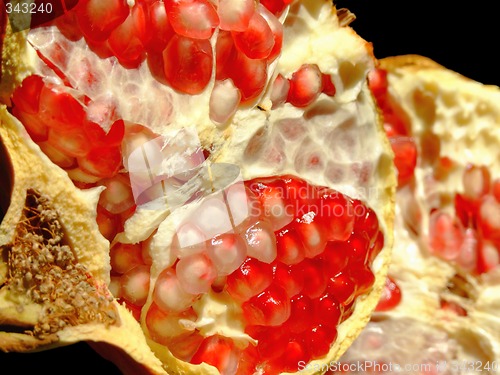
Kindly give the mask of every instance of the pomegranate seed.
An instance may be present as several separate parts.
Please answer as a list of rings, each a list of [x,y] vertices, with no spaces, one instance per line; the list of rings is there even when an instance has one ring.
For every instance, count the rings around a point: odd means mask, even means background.
[[[241,99],[241,93],[235,86],[231,79],[227,79],[223,81],[216,81],[210,97],[209,108],[209,116],[212,121],[218,124],[223,124],[229,120],[233,116],[237,109]]]
[[[66,170],[67,173],[71,180],[75,183],[79,184],[88,185],[91,187],[95,187],[97,182],[101,179],[100,178],[89,174],[81,170],[81,169],[77,167],[75,168]]]
[[[101,42],[107,39],[113,30],[118,26],[123,23],[129,14],[129,7],[126,1],[120,0],[85,0],[79,2],[78,6],[75,9],[78,15],[77,19],[80,27],[86,39],[97,42]]]
[[[310,322],[311,312],[313,309],[313,304],[312,299],[305,295],[299,294],[290,299],[290,318],[285,322],[284,329],[288,332],[295,333],[299,333],[303,332],[310,327]]]
[[[273,230],[276,231],[291,223],[293,219],[292,211],[289,203],[286,199],[286,190],[283,183],[278,182],[272,186],[267,186],[257,192],[255,192],[261,202],[263,210],[263,216],[271,222]]]
[[[322,92],[329,96],[335,96],[336,92],[336,88],[332,80],[332,76],[329,74],[322,73],[322,84],[323,88]]]
[[[192,308],[176,313],[163,312],[157,305],[152,304],[147,312],[145,321],[150,335],[153,340],[157,342],[170,347],[171,345],[171,340],[175,338],[184,336],[190,333],[185,327],[181,325],[180,320],[196,321],[197,316]]]
[[[221,375],[225,375],[236,374],[238,363],[238,357],[239,353],[234,344],[230,339],[215,335],[209,337],[204,340],[198,350],[191,359],[191,363],[195,364],[206,363],[211,365],[217,368]]]
[[[174,356],[179,359],[183,361],[188,362],[192,359],[194,355],[198,350],[203,342],[205,338],[196,331],[190,332],[178,337],[174,338],[169,341],[169,349]]]
[[[204,254],[199,253],[185,257],[179,260],[176,266],[176,274],[182,289],[189,293],[194,294],[206,293],[210,288],[217,275],[214,265],[210,259]]]
[[[292,265],[300,263],[305,257],[305,250],[302,244],[302,242],[298,234],[297,234],[292,226],[287,226],[280,231],[276,233],[277,259],[282,262],[288,265]]]
[[[271,88],[270,99],[272,101],[273,109],[280,105],[286,102],[286,101],[290,87],[290,82],[282,74],[278,74],[275,79],[273,83]]]
[[[184,93],[193,95],[201,93],[207,85],[211,77],[212,71],[212,58],[213,60],[212,48],[208,40],[196,40],[176,35],[170,41],[167,47],[163,52],[164,72],[166,78],[172,87]]]
[[[485,238],[497,240],[500,240],[500,204],[492,195],[487,195],[482,199],[478,215],[479,226]]]
[[[164,2],[159,0],[151,2],[148,6],[150,36],[145,45],[145,46],[148,51],[152,51],[158,53],[162,52],[166,47],[171,38],[175,35],[172,26],[170,25],[165,7]]]
[[[115,299],[119,299],[122,295],[121,288],[120,276],[111,276],[110,278],[110,282],[108,286],[108,289]]]
[[[269,222],[261,220],[249,227],[245,233],[245,239],[248,256],[255,258],[265,263],[271,263],[276,259],[277,253],[276,242],[272,227]]]
[[[479,200],[472,200],[468,198],[461,194],[457,193],[454,198],[455,213],[464,227],[476,227],[477,218],[480,202]]]
[[[467,310],[466,310],[461,306],[455,302],[442,299],[440,301],[440,305],[441,309],[452,312],[452,313],[457,315],[458,316],[467,316]]]
[[[490,189],[490,182],[491,178],[488,169],[484,166],[468,165],[463,174],[463,178],[464,196],[471,199],[477,199],[488,193]]]
[[[349,260],[349,262],[361,264],[366,264],[369,246],[370,246],[370,238],[364,233],[360,233],[356,231],[351,234],[348,241],[343,243],[339,244],[339,246],[342,250],[341,251],[346,255]]]
[[[122,297],[130,303],[137,306],[143,306],[147,299],[149,291],[150,277],[149,266],[143,265],[138,265],[121,276],[121,285]]]
[[[323,325],[331,327],[336,327],[340,321],[342,313],[341,305],[335,297],[328,293],[317,299],[313,300],[313,307],[314,321]]]
[[[181,284],[174,270],[169,268],[162,271],[158,277],[153,294],[153,300],[163,312],[180,312],[190,307],[197,297],[196,295],[186,292],[181,286]]]
[[[14,107],[12,113],[25,127],[32,140],[36,142],[45,142],[48,138],[48,129],[47,125],[43,122],[37,114],[33,115],[19,111],[18,107]]]
[[[272,32],[273,36],[274,43],[270,53],[267,57],[267,60],[270,62],[274,61],[281,53],[283,38],[283,26],[276,16],[261,4],[256,7],[258,11],[267,22]]]
[[[273,33],[270,26],[264,17],[258,12],[254,12],[250,20],[247,28],[243,31],[239,32],[233,31],[232,34],[235,46],[240,51],[246,56],[251,59],[264,59],[269,56],[275,43]]]
[[[236,57],[236,52],[232,35],[229,31],[220,30],[217,36],[216,45],[216,79],[221,81],[227,79],[229,76],[230,68],[231,61]]]
[[[304,276],[298,268],[289,266],[283,263],[279,262],[275,265],[274,274],[274,282],[285,290],[288,296],[291,297],[296,295],[303,290],[304,286]]]
[[[376,307],[376,311],[382,312],[383,311],[389,311],[393,309],[398,306],[401,301],[402,296],[401,291],[394,279],[389,276],[386,279],[384,287],[382,291],[382,294],[378,303]]]
[[[208,247],[208,254],[212,260],[219,276],[229,275],[241,266],[246,258],[247,252],[247,247],[245,243],[239,235],[226,233],[212,238],[211,242],[211,246]]]
[[[141,250],[141,246],[137,244],[130,244],[116,243],[110,250],[110,259],[111,263],[112,271],[119,274],[123,274],[129,271],[137,266],[142,264]]]
[[[39,115],[41,120],[50,127],[59,131],[69,130],[77,128],[82,126],[85,115],[85,112],[81,103],[76,100],[66,88],[58,86],[47,85],[42,88],[40,95],[39,110]]]
[[[333,242],[328,242],[323,253],[321,257],[327,275],[332,277],[344,270],[348,263],[349,259],[346,253],[342,242],[331,241]]]
[[[317,298],[324,294],[328,281],[324,267],[324,266],[320,259],[306,259],[295,267],[299,268],[304,277],[304,288],[301,292],[311,298]]]
[[[219,0],[218,11],[220,22],[219,26],[221,30],[225,30],[241,32],[245,31],[248,28],[250,20],[255,12],[255,4],[254,0]]]
[[[332,277],[328,283],[328,293],[338,300],[342,305],[346,306],[353,302],[355,296],[356,288],[356,283],[346,274],[342,273],[333,277]]]
[[[368,79],[369,87],[372,92],[377,99],[384,98],[388,91],[387,71],[382,69],[376,68],[369,72]]]
[[[108,241],[112,242],[118,231],[119,220],[117,216],[112,214],[103,208],[102,206],[98,205],[97,208],[97,215],[96,219],[100,232]]]
[[[304,343],[308,348],[312,358],[317,358],[322,357],[328,353],[330,349],[331,345],[337,337],[337,329],[330,326],[326,326],[319,324],[309,329],[302,335]]]
[[[254,325],[279,326],[289,319],[291,310],[290,301],[285,291],[280,287],[273,284],[261,293],[251,298],[246,302],[243,303],[242,307],[244,316],[248,324]]]
[[[272,362],[274,366],[276,366],[279,371],[288,372],[297,372],[300,363],[307,363],[311,360],[311,355],[307,346],[298,338],[294,338],[289,341],[285,347],[285,354],[281,356],[278,360]]]
[[[134,201],[129,178],[123,174],[118,174],[111,178],[101,180],[100,184],[106,188],[100,195],[99,204],[109,212],[113,214],[119,214],[131,208],[135,204]]]
[[[60,151],[64,153],[69,156],[76,157],[85,157],[90,150],[90,146],[88,138],[81,128],[66,130],[53,129],[49,129],[48,138],[49,143]]]
[[[264,59],[253,59],[249,58],[239,51],[235,51],[234,55],[226,63],[227,74],[233,81],[235,85],[241,92],[242,97],[241,102],[245,103],[257,98],[262,92],[267,82],[267,61]]]
[[[462,243],[459,254],[456,260],[457,264],[464,270],[471,272],[477,268],[477,262],[478,248],[480,245],[478,235],[476,231],[471,228],[467,228],[464,232],[463,242]]]
[[[12,101],[15,106],[18,110],[28,114],[34,115],[38,114],[39,108],[39,102],[42,88],[44,87],[44,83],[42,77],[35,75],[31,75],[24,79],[21,86],[17,87],[12,96]]]
[[[120,63],[129,68],[137,68],[141,62],[145,59],[145,52],[144,45],[148,38],[148,12],[146,3],[136,3],[132,8],[126,20],[112,31],[108,39],[108,44],[111,50]]]
[[[257,349],[258,353],[254,353],[257,357],[261,357],[267,360],[278,358],[283,354],[287,343],[289,339],[288,334],[282,327],[254,326],[247,326],[247,333],[258,341]]]
[[[486,273],[498,267],[500,263],[500,250],[494,245],[489,241],[485,240],[479,248],[478,259],[478,274]]]
[[[261,0],[260,3],[264,6],[271,12],[275,15],[277,16],[281,15],[287,6],[287,5],[291,3],[291,0]]]
[[[102,178],[109,178],[115,176],[118,172],[121,166],[122,159],[121,148],[116,146],[114,147],[96,147],[91,150],[83,157],[78,157],[78,164],[82,170],[92,175]],[[49,134],[49,141],[50,139],[50,132]]]
[[[457,258],[463,241],[463,234],[461,229],[446,212],[444,213],[437,211],[431,213],[429,221],[430,228],[429,229],[429,240],[430,250],[442,259],[449,260],[453,260]]]
[[[111,124],[110,130],[106,133],[102,127],[96,123],[89,121],[84,121],[83,128],[92,145],[101,147],[108,146],[120,146],[124,137],[125,129],[124,120],[118,120]]]
[[[412,179],[413,175],[417,162],[417,149],[415,143],[413,139],[409,137],[390,137],[391,146],[395,155],[394,163],[397,169],[398,173],[398,186],[403,186],[408,183]]]
[[[178,227],[172,244],[172,250],[174,255],[179,258],[207,251],[206,237],[203,231],[197,226],[189,222],[187,222]]]
[[[492,191],[494,196],[498,203],[499,202],[500,204],[500,179],[495,179],[493,182],[492,187]]]
[[[241,301],[245,301],[265,290],[272,283],[273,277],[273,267],[269,264],[264,263],[249,257],[244,261],[242,265],[227,278],[227,290],[230,295],[237,300]]]
[[[287,99],[288,102],[297,107],[306,107],[315,101],[323,89],[322,84],[322,74],[316,64],[304,64],[297,71],[293,73],[290,82],[290,88]]]
[[[379,231],[369,250],[368,258],[369,264],[373,264],[372,263],[383,248],[384,246],[384,237],[383,232]]]
[[[39,142],[38,144],[40,148],[44,153],[44,154],[48,156],[51,161],[60,167],[65,169],[69,169],[75,167],[76,167],[76,159],[73,157],[67,155],[51,145],[49,142]]]
[[[167,0],[165,4],[168,18],[173,29],[178,34],[188,38],[208,40],[212,35],[215,29],[219,24],[219,19],[216,11],[211,3],[206,0]]]
[[[77,41],[83,37],[82,33],[78,26],[77,15],[75,11],[68,11],[68,8],[66,4],[66,10],[65,14],[57,18],[53,21],[61,33],[69,40],[73,41]],[[72,2],[76,5],[76,1]]]

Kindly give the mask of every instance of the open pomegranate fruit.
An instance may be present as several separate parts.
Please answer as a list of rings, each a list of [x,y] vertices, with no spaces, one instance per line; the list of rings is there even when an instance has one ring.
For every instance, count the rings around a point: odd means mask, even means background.
[[[458,374],[486,372],[497,372],[500,355],[500,323],[498,316],[500,277],[500,160],[498,152],[500,141],[500,91],[498,87],[482,85],[447,69],[424,57],[411,55],[382,59],[380,68],[371,74],[370,85],[384,114],[385,126],[393,147],[399,172],[393,258],[383,295],[371,322],[342,358],[337,372],[350,373],[348,364],[366,360],[374,366],[369,370],[379,373],[435,373]]]
[[[125,374],[273,374],[298,372],[304,364],[318,366],[340,357],[367,323],[383,288],[391,250],[396,179],[393,166],[393,154],[366,79],[375,62],[370,46],[348,27],[350,12],[337,10],[328,1],[122,0],[62,1],[61,16],[51,21],[33,22],[29,30],[14,32],[5,16],[3,22],[1,106],[2,206],[0,277],[0,349],[7,351],[36,351],[87,340],[99,353],[115,362]]]

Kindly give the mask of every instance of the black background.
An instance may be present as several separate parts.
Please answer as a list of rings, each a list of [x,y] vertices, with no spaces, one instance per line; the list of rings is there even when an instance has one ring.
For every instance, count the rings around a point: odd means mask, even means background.
[[[338,0],[336,4],[338,8],[347,7],[358,17],[351,25],[364,39],[373,43],[375,55],[379,58],[395,55],[412,53],[424,55],[451,69],[482,83],[500,85],[500,78],[498,57],[500,32],[498,14],[493,8],[495,2],[483,0],[466,3],[438,0],[432,2],[422,1],[413,1]],[[0,353],[0,371],[1,375],[41,373],[47,372],[53,375],[94,373],[111,375],[120,373],[114,366],[97,355],[84,343],[30,355],[12,353],[6,354]]]

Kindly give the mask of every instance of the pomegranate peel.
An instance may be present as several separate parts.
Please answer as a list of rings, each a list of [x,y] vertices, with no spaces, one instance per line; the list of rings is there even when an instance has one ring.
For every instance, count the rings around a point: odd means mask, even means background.
[[[97,46],[94,39],[67,40],[55,27],[33,29],[28,38],[34,49],[28,48],[32,65],[26,69],[20,64],[15,86],[31,72],[63,85],[70,85],[81,94],[87,117],[84,121],[98,122],[105,132],[119,119],[127,124],[121,146],[113,145],[123,158],[123,169],[118,169],[116,159],[103,174],[93,148],[66,171],[53,165],[18,123],[5,112],[1,133],[7,156],[13,160],[13,196],[1,229],[11,233],[2,244],[11,242],[23,201],[23,191],[38,191],[53,204],[74,248],[79,267],[88,267],[89,281],[109,299],[118,322],[80,324],[63,329],[48,347],[44,341],[23,350],[40,350],[79,340],[97,341],[96,350],[117,363],[124,373],[199,373],[216,374],[234,369],[235,360],[251,372],[297,372],[293,359],[312,359],[314,364],[326,363],[341,356],[367,322],[381,294],[391,250],[395,177],[392,165],[392,153],[365,80],[374,63],[370,46],[347,27],[341,26],[334,9],[329,2],[299,1],[281,15],[284,42],[280,53],[272,53],[272,61],[261,61],[257,67],[248,59],[238,56],[250,73],[255,68],[261,73],[253,86],[232,77],[234,85],[242,92],[242,101],[216,124],[210,117],[210,95],[215,84],[217,66],[204,65],[202,86],[176,87],[168,74],[148,59],[136,69],[124,67],[107,55],[106,42]],[[360,283],[360,289],[349,289],[339,326],[326,334],[322,318],[337,314],[318,314],[306,332],[277,338],[294,352],[290,359],[278,352],[268,358],[251,334],[255,332],[265,345],[266,332],[289,318],[288,291],[302,289],[316,306],[334,305],[333,292],[337,286],[325,278],[314,278],[314,268],[322,269],[321,247],[326,245],[328,216],[310,210],[292,217],[273,215],[259,219],[274,221],[257,236],[251,236],[252,246],[268,240],[271,231],[298,219],[292,230],[307,234],[295,237],[309,247],[299,268],[307,266],[308,279],[283,287],[278,282],[264,285],[243,303],[232,297],[228,280],[237,272],[215,263],[224,260],[207,250],[224,222],[234,228],[228,238],[256,224],[253,210],[244,213],[236,190],[238,178],[242,179],[246,197],[260,194],[250,183],[274,184],[281,180],[294,186],[305,186],[322,200],[321,194],[342,194],[359,203],[345,206],[365,218],[348,223],[366,234],[358,247],[372,253],[351,264],[363,271],[362,280],[357,280],[354,271],[345,270],[346,285]],[[314,93],[316,100],[301,107],[283,101],[271,110],[270,83],[278,74],[290,79],[303,64],[315,65],[321,74],[332,78],[326,91]],[[169,156],[177,156],[168,166],[173,172],[167,183],[142,189],[134,178],[144,178],[133,157],[134,148],[146,145],[155,151],[162,136],[170,137],[151,164],[154,170]],[[150,270],[149,289],[142,273],[128,275],[134,268],[111,268],[114,247],[122,244],[140,246],[144,263],[139,271]],[[130,179],[132,192],[124,188],[116,191],[127,202],[133,194],[137,204],[122,212],[102,190],[113,179]],[[222,241],[216,245],[235,259],[243,259],[245,239]],[[166,188],[173,188],[173,201],[152,211],[146,204],[163,197]],[[188,281],[189,259],[197,259],[196,288],[182,289]],[[175,321],[187,332],[180,334],[160,320],[167,316],[188,317]],[[325,39],[307,38],[303,23],[324,30]],[[272,249],[258,259],[274,273],[276,252]],[[263,316],[274,298],[280,302],[270,321]],[[223,345],[227,358],[209,358],[216,345]],[[178,224],[191,224],[183,240],[175,230]],[[55,51],[45,43],[47,36],[56,36]],[[27,165],[41,166],[35,181]],[[24,163],[25,148],[34,155],[32,163]],[[377,223],[363,214],[369,207],[376,215]],[[15,56],[3,59],[2,66],[15,63]],[[111,60],[113,64],[113,75],[104,74]],[[193,314],[188,314],[174,304],[176,300]],[[107,284],[119,295],[112,300]],[[171,43],[162,53],[175,53]],[[104,94],[102,82],[113,88]],[[319,346],[310,350],[304,346],[306,342]],[[65,180],[62,190],[53,181]],[[176,169],[176,161],[181,161],[186,168]],[[209,180],[201,177],[211,167]],[[107,234],[109,242],[99,233],[99,227]],[[347,233],[340,233],[338,238],[347,241]],[[90,228],[82,233],[82,221]],[[317,56],[304,50],[322,51]],[[184,159],[177,157],[182,152],[190,155]],[[189,65],[198,74],[196,62]],[[158,308],[162,314],[148,314]],[[278,277],[294,277],[292,272]],[[181,244],[194,238],[196,243]],[[8,35],[5,46],[13,42]],[[261,326],[254,330],[251,323]]]

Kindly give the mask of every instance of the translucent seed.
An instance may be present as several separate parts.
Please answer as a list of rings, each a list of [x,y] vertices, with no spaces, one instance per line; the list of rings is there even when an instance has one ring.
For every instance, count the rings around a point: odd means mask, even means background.
[[[89,141],[86,135],[80,127],[76,129],[67,130],[49,129],[48,136],[48,141],[51,145],[69,156],[74,157],[85,157],[90,150],[90,146]]]
[[[239,235],[227,233],[215,237],[210,241],[210,245],[208,248],[208,256],[210,257],[219,276],[223,276],[231,274],[242,265],[247,255],[247,248],[245,243]]]
[[[182,289],[189,293],[193,294],[206,293],[210,288],[217,275],[217,272],[210,258],[204,254],[200,253],[181,258],[176,265],[176,274]]]
[[[199,227],[191,222],[187,221],[178,227],[172,244],[172,250],[175,256],[179,258],[207,251],[207,245],[206,243],[207,237]]]
[[[14,107],[12,112],[15,117],[23,124],[27,131],[33,141],[38,142],[45,142],[48,138],[48,126],[42,121],[38,115],[32,115],[18,110],[18,107]]]
[[[326,245],[325,250],[321,256],[324,264],[325,270],[328,276],[332,277],[336,275],[342,271],[347,266],[349,259],[346,253],[344,252],[343,243],[341,242],[331,241]]]
[[[315,101],[321,92],[322,90],[322,74],[319,68],[316,64],[304,64],[297,71],[293,73],[290,79],[290,88],[287,100],[288,102],[297,107],[306,107]]]
[[[305,251],[301,240],[299,236],[296,232],[291,226],[288,226],[276,233],[277,255],[277,259],[285,264],[290,265],[297,264],[301,262],[305,257]]]
[[[242,305],[243,313],[248,324],[256,325],[275,326],[279,326],[289,319],[291,311],[290,301],[285,291],[280,287],[276,285],[272,285],[261,293],[253,297]]]
[[[118,276],[111,276],[110,282],[108,286],[108,289],[115,299],[118,299],[122,297],[121,288],[121,284],[120,277]]]
[[[209,39],[220,22],[216,11],[212,4],[206,0],[177,0],[175,1],[166,1],[165,4],[169,21],[172,27],[177,34],[185,37],[197,39]]]
[[[331,346],[335,340],[337,336],[337,329],[330,326],[326,326],[319,324],[307,330],[303,335],[303,339],[305,344],[307,345],[312,358],[317,358],[321,357],[325,355],[329,352]]]
[[[41,76],[36,75],[32,75],[23,80],[22,84],[15,90],[12,96],[12,101],[17,110],[25,113],[34,115],[38,114],[39,108],[39,104],[40,96],[44,83]]]
[[[271,29],[265,18],[258,12],[254,12],[250,20],[247,28],[241,32],[232,32],[234,42],[237,49],[250,59],[264,59],[269,56],[275,43],[273,34]]]
[[[276,259],[277,255],[276,241],[273,230],[270,223],[266,221],[260,221],[246,229],[245,239],[248,256],[255,258],[266,263],[271,263]]]
[[[294,227],[300,239],[304,246],[305,256],[308,258],[313,258],[323,252],[325,248],[327,241],[326,234],[324,230],[320,224],[316,220],[312,219],[313,215],[304,215],[304,217],[294,222]]]
[[[461,229],[447,213],[443,213],[439,211],[435,211],[431,213],[429,221],[429,240],[430,250],[439,257],[446,260],[453,260],[457,258],[463,241],[463,234]]]
[[[332,295],[330,293],[326,293],[326,294],[317,299],[313,300],[313,307],[314,321],[323,325],[331,327],[335,327],[339,324],[342,313],[342,309],[340,304],[338,300]]]
[[[153,294],[153,300],[163,312],[180,312],[191,306],[191,305],[197,297],[196,295],[186,292],[182,287],[173,269],[165,269],[158,277]]]
[[[40,148],[44,153],[44,154],[48,156],[51,161],[62,168],[66,169],[71,168],[76,166],[76,159],[73,157],[67,155],[51,145],[49,142],[39,142],[38,144]]]
[[[398,306],[401,300],[402,294],[401,296],[401,291],[394,279],[388,276],[385,283],[381,296],[376,308],[376,311],[388,311],[393,309]]]
[[[191,363],[195,364],[206,363],[216,367],[221,375],[233,375],[237,373],[238,362],[239,358],[239,351],[231,340],[218,335],[214,335],[206,338],[202,343],[198,350],[191,359]]]
[[[273,35],[274,44],[272,49],[267,58],[270,63],[279,56],[281,52],[283,39],[283,26],[273,13],[272,13],[265,7],[261,3],[257,7],[258,11],[268,24],[270,28]]]
[[[148,7],[148,12],[150,20],[149,24],[150,32],[150,36],[145,45],[148,50],[158,53],[163,51],[174,34],[173,29],[169,22],[165,6],[163,1],[152,1]]]
[[[492,195],[486,195],[482,201],[479,210],[479,217],[478,219],[480,227],[485,237],[491,239],[500,240],[500,204]]]
[[[112,271],[121,274],[123,274],[139,265],[143,264],[142,261],[142,250],[140,244],[130,244],[116,243],[110,250],[110,259],[111,263]]]
[[[90,40],[95,41],[103,41],[107,39],[114,28],[121,24],[125,20],[129,13],[129,7],[125,1],[115,0],[86,0],[80,2],[76,8],[78,23],[85,37]]]
[[[290,85],[289,81],[282,74],[278,74],[272,85],[271,89],[270,98],[272,102],[274,108],[286,102]]]
[[[84,171],[92,175],[102,178],[109,178],[115,176],[118,172],[122,164],[122,158],[121,149],[118,145],[114,147],[97,147],[90,150],[84,157],[77,158],[79,167]]]
[[[338,193],[331,193],[323,196],[319,202],[319,217],[323,222],[326,229],[326,237],[328,241],[344,241],[348,239],[354,228],[355,216],[351,201],[342,194]]]
[[[146,325],[148,329],[148,332],[153,340],[167,346],[171,346],[172,339],[191,333],[191,331],[187,329],[184,321],[196,321],[197,316],[192,308],[176,313],[166,312],[162,311],[157,305],[152,304],[146,315]]]
[[[348,275],[342,273],[332,278],[331,277],[328,283],[328,293],[332,295],[338,302],[345,306],[349,305],[354,299],[356,290],[356,286],[354,282]]]
[[[237,109],[241,98],[241,93],[234,85],[233,81],[230,78],[222,81],[216,81],[210,97],[209,106],[209,115],[211,120],[217,124],[224,124],[233,116]]]
[[[220,22],[219,26],[221,30],[239,31],[241,32],[246,30],[249,24],[251,18],[255,10],[255,0],[219,0],[218,11]]]
[[[290,299],[291,311],[290,318],[286,321],[285,329],[293,333],[299,333],[303,332],[310,327],[311,323],[310,320],[313,309],[313,302],[309,297],[304,295],[298,294]]]
[[[274,271],[274,282],[285,290],[288,296],[292,297],[296,295],[301,292],[304,286],[304,276],[299,269],[292,266],[289,266],[281,262],[277,262]]]
[[[135,203],[128,175],[120,173],[111,178],[101,180],[100,184],[106,188],[100,195],[99,204],[108,211],[113,214],[117,214],[125,211],[131,208]]]
[[[269,264],[264,263],[252,258],[247,258],[242,265],[227,278],[227,291],[234,299],[241,301],[245,301],[254,296],[260,293],[272,283],[273,279],[273,267]]]
[[[235,51],[234,56],[229,59],[226,64],[227,76],[232,79],[235,85],[241,92],[242,97],[241,102],[245,103],[257,98],[262,93],[267,81],[267,59],[252,59],[248,57],[243,53],[239,51]]]
[[[328,280],[325,271],[324,266],[320,259],[306,259],[299,264],[295,266],[301,271],[304,277],[304,287],[302,293],[312,298],[317,298],[324,294],[327,284]]]
[[[463,181],[464,195],[469,198],[473,199],[477,199],[489,192],[491,183],[490,180],[491,180],[489,170],[484,166],[468,165],[463,174],[462,181]]]
[[[144,305],[148,296],[150,283],[150,267],[145,265],[139,265],[123,274],[121,277],[121,287],[122,297],[132,304],[139,306]]]
[[[390,137],[391,146],[394,152],[395,156],[394,162],[398,172],[398,186],[402,186],[408,183],[412,179],[417,160],[417,151],[415,141],[410,137],[397,136],[397,137]]]

